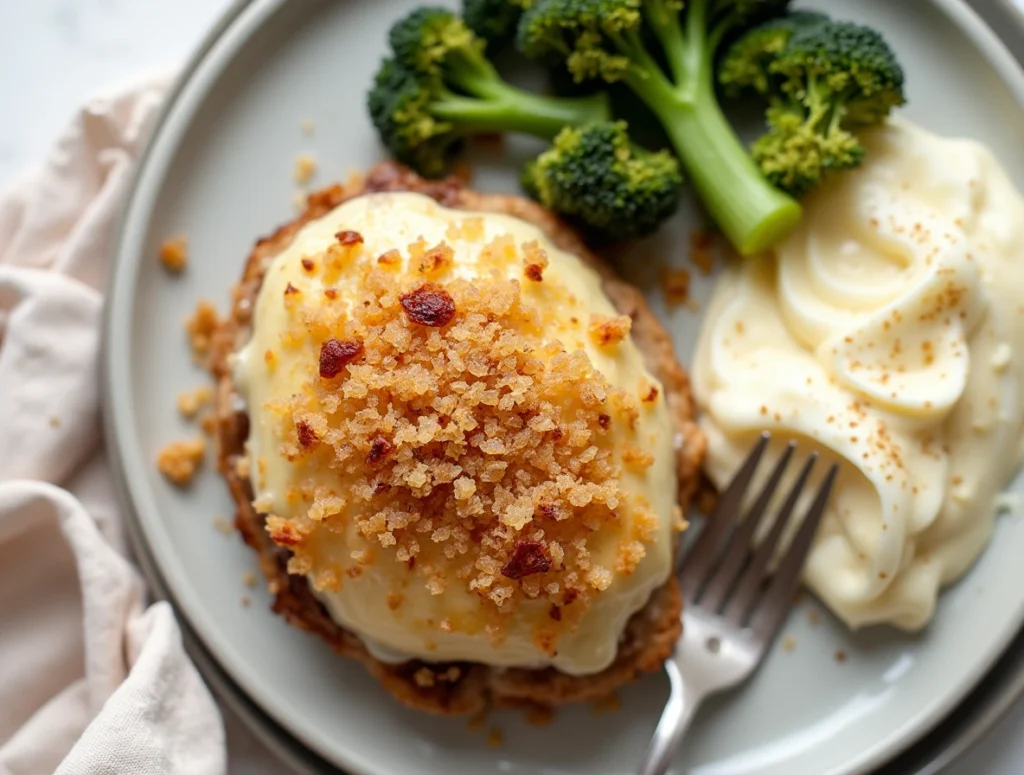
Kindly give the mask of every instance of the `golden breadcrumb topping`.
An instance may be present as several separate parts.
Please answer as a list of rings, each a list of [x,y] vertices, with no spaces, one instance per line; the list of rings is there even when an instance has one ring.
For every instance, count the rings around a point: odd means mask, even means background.
[[[165,241],[160,247],[159,257],[164,266],[170,271],[176,273],[184,270],[187,265],[188,259],[188,250],[187,239],[183,236],[179,236]]]
[[[630,393],[609,385],[582,350],[570,351],[557,341],[545,342],[545,314],[522,300],[523,284],[540,281],[527,276],[518,281],[497,270],[471,282],[449,276],[453,252],[447,244],[409,246],[417,272],[397,275],[388,256],[366,256],[359,234],[342,231],[325,254],[306,256],[302,269],[331,285],[342,268],[363,295],[352,305],[334,302],[327,292],[300,291],[289,284],[281,300],[290,319],[279,346],[309,352],[306,379],[299,394],[265,403],[262,413],[276,424],[281,455],[295,465],[302,484],[287,496],[290,503],[308,503],[294,519],[269,515],[266,528],[275,542],[292,550],[289,571],[313,575],[317,589],[335,589],[376,561],[404,564],[412,580],[437,595],[456,584],[479,596],[492,613],[488,633],[500,640],[501,622],[523,600],[540,598],[549,603],[550,628],[536,636],[553,652],[561,626],[570,626],[617,574],[632,574],[659,526],[658,518],[642,496],[626,493],[619,483],[626,468],[643,471],[653,460],[634,426],[652,385]],[[351,567],[324,567],[318,560],[315,535],[343,531],[353,520],[374,549],[353,552]],[[512,259],[543,270],[547,260],[538,246],[498,237],[484,249],[497,262]],[[629,317],[609,317],[593,321],[592,334],[611,349],[629,334]],[[335,488],[316,483],[324,466],[337,472]],[[614,556],[611,567],[601,566],[592,558]],[[626,508],[632,515],[628,528],[618,515]],[[388,599],[394,610],[403,604],[401,594]],[[458,228],[477,229],[469,218]]]
[[[670,306],[684,305],[688,303],[691,281],[690,271],[686,269],[675,269],[666,267],[662,271],[661,279],[662,283],[662,288],[666,302]]]
[[[206,441],[202,436],[191,440],[173,442],[164,447],[158,454],[157,465],[166,478],[176,485],[183,486],[191,482],[205,458],[206,450]]]

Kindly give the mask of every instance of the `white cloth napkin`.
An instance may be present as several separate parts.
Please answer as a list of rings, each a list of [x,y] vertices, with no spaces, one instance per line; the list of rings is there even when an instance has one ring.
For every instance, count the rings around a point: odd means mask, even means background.
[[[142,141],[165,91],[166,77],[141,82],[123,93],[89,102],[68,128],[45,166],[0,199],[0,775],[82,774],[217,775],[226,771],[224,728],[218,708],[183,649],[180,630],[167,602],[148,605],[141,576],[125,557],[121,523],[104,456],[99,425],[98,364],[102,297],[120,206]]]

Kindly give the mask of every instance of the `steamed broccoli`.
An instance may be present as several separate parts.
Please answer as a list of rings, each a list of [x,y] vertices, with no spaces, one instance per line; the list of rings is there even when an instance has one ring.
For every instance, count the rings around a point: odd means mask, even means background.
[[[530,7],[532,0],[462,0],[462,16],[468,28],[485,41],[488,47],[499,46],[511,41],[514,37],[517,24],[524,10]]]
[[[668,151],[650,152],[631,144],[625,122],[603,122],[564,130],[555,138],[552,147],[527,166],[523,175],[523,185],[532,196],[549,208],[583,222],[592,229],[611,239],[618,240],[643,236],[651,233],[677,209],[683,180],[676,160]]]
[[[876,31],[854,23],[830,21],[818,15],[796,14],[786,19],[771,22],[747,33],[733,44],[719,66],[719,80],[728,95],[751,91],[768,98],[767,133],[755,142],[751,150],[762,171],[773,183],[799,197],[820,184],[828,170],[854,168],[864,160],[864,148],[852,130],[882,121],[894,107],[904,104],[903,73],[891,50]]]
[[[636,93],[660,119],[707,209],[736,248],[745,255],[764,250],[793,229],[802,211],[798,203],[767,181],[723,114],[715,92],[714,61],[724,41],[750,27],[786,13],[790,0],[540,0],[521,17],[516,40],[521,52],[542,62],[563,61],[577,80],[596,78],[611,82],[621,81]],[[657,42],[650,49],[645,42],[647,33]]]
[[[393,25],[389,38],[393,55],[382,63],[367,99],[371,118],[386,147],[400,160],[428,177],[443,174],[450,154],[467,134],[500,131],[520,132],[551,139],[565,127],[609,119],[610,112],[605,94],[576,98],[545,97],[523,91],[505,82],[483,54],[484,44],[457,16],[441,8],[420,8]]]

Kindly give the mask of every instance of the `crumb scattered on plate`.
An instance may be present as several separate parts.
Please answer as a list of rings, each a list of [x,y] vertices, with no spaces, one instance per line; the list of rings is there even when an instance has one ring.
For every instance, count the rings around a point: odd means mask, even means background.
[[[201,386],[191,391],[186,391],[178,394],[177,399],[177,408],[182,417],[188,419],[192,419],[198,414],[199,410],[211,402],[213,397],[212,388],[209,386]]]
[[[206,440],[202,437],[189,440],[172,442],[163,448],[158,454],[157,463],[159,469],[166,478],[176,485],[183,486],[191,482],[205,457],[206,449]]]
[[[714,257],[713,252],[714,239],[711,232],[704,230],[693,230],[690,234],[690,261],[699,270],[702,275],[706,276],[710,274],[713,268]]]
[[[317,167],[315,159],[311,156],[307,154],[301,154],[296,159],[294,171],[294,178],[297,183],[304,185],[308,183],[316,173]]]
[[[243,575],[243,582],[246,586],[251,588],[255,586],[257,581],[256,574],[252,571],[246,571]]]
[[[188,261],[188,248],[186,236],[179,236],[167,240],[162,243],[159,254],[160,259],[164,266],[170,271],[176,273],[183,271],[187,265]]]
[[[837,663],[843,663],[847,661],[847,654],[842,650],[837,650],[834,655],[834,658]]]
[[[688,269],[676,269],[667,267],[662,270],[661,278],[663,291],[666,302],[669,306],[685,305],[689,299],[690,282],[691,276]]]
[[[783,637],[781,644],[783,650],[787,652],[791,652],[795,649],[796,643],[795,638],[791,635],[787,635]]]
[[[61,422],[60,418],[55,416],[51,416],[49,420],[50,427],[57,428],[61,426]]]
[[[487,745],[493,748],[499,748],[503,743],[503,734],[501,730],[497,728],[491,728],[488,733],[487,738]]]
[[[211,347],[213,334],[221,324],[220,319],[215,306],[209,300],[200,300],[193,313],[186,321],[186,328],[194,356],[199,359],[208,354]]]

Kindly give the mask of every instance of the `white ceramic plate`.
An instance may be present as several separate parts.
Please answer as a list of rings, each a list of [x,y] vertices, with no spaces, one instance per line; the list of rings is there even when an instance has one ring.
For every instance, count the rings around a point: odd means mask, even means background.
[[[215,530],[213,517],[230,515],[231,505],[222,482],[210,474],[185,493],[165,484],[152,463],[165,442],[192,432],[176,417],[175,396],[205,379],[192,364],[181,323],[200,297],[223,305],[253,241],[292,216],[294,159],[301,151],[316,155],[324,184],[370,164],[381,154],[364,110],[364,92],[383,49],[386,28],[416,1],[252,0],[234,17],[191,70],[157,129],[129,204],[109,300],[106,378],[110,437],[143,538],[180,609],[224,670],[264,711],[320,755],[355,773],[421,772],[466,775],[495,770],[512,773],[631,773],[654,725],[667,691],[661,678],[651,677],[622,692],[622,711],[597,715],[587,708],[567,709],[547,728],[531,727],[516,715],[497,716],[506,741],[497,752],[460,720],[434,719],[399,708],[359,667],[338,659],[320,641],[285,625],[269,611],[266,593],[244,589],[242,576],[255,565],[249,550]],[[706,775],[835,775],[868,771],[914,741],[964,697],[1018,630],[1024,617],[1024,521],[1002,519],[991,546],[967,578],[943,596],[934,624],[916,639],[881,629],[851,635],[827,615],[812,627],[807,603],[797,608],[786,630],[797,642],[792,653],[778,648],[748,687],[705,708],[680,755],[679,769]],[[970,136],[989,144],[1024,189],[1024,75],[996,37],[958,0],[822,0],[808,4],[847,18],[859,18],[885,31],[907,70],[910,93],[909,117],[942,134]],[[658,290],[652,256],[683,257],[692,215],[686,213],[656,240],[636,247],[633,279],[649,290],[654,308],[671,323],[681,357],[688,360],[700,318],[687,310],[666,311]],[[514,190],[517,159],[536,147],[513,143],[508,159],[482,159],[476,185],[489,190]],[[192,263],[183,278],[169,278],[155,258],[160,242],[180,232],[189,235]],[[314,120],[315,136],[302,136],[300,122]],[[253,606],[242,607],[241,596],[252,595]]]

